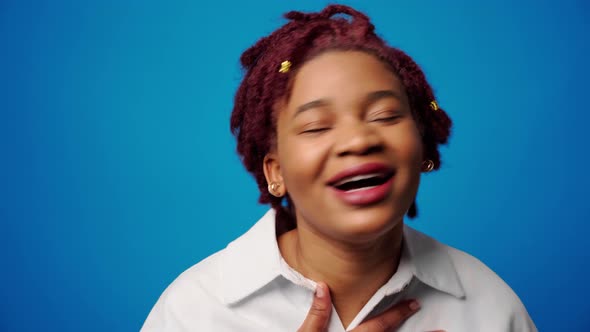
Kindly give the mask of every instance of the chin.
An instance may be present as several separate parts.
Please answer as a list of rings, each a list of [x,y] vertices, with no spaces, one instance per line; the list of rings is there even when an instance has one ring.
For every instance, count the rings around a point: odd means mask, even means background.
[[[390,208],[389,211],[382,209],[361,209],[354,211],[348,211],[333,221],[337,223],[338,229],[339,237],[351,242],[366,242],[378,239],[383,236],[389,233],[403,222],[403,214],[397,213]]]

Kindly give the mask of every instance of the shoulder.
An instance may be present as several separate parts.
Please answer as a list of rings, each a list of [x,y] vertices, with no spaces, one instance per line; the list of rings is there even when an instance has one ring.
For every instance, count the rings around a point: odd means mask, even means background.
[[[269,211],[245,233],[227,245],[224,249],[213,254],[181,273],[164,291],[152,309],[142,329],[143,332],[154,331],[179,331],[202,330],[231,331],[240,330],[252,322],[246,322],[235,314],[234,304],[245,298],[274,279],[277,275],[278,249],[276,244],[273,212]]]
[[[491,321],[502,322],[507,331],[537,331],[537,330],[520,298],[506,282],[496,273],[479,259],[466,252],[442,243],[438,242],[441,249],[447,253],[456,271],[465,292],[465,300],[474,310],[480,312],[475,314],[487,315]]]
[[[473,298],[487,298],[492,295],[495,302],[499,305],[507,305],[513,307],[520,307],[522,304],[519,298],[507,283],[497,274],[479,259],[466,252],[442,243],[440,243],[449,256],[453,264],[463,286],[467,294]]]
[[[142,332],[155,331],[181,331],[195,327],[204,328],[203,322],[212,321],[213,316],[224,310],[221,295],[220,270],[219,266],[226,249],[215,253],[189,268],[179,275],[163,292],[149,314],[141,330]]]
[[[183,297],[195,293],[199,293],[199,295],[208,295],[208,297],[215,298],[221,301],[218,290],[221,289],[220,281],[221,273],[221,263],[226,253],[227,247],[207,257],[198,263],[192,266],[180,274],[167,288],[163,294],[172,298]]]
[[[525,331],[537,331],[528,313],[520,299],[505,281],[480,260],[462,250],[456,249],[406,225],[404,232],[407,248],[413,262],[416,275],[422,282],[437,290],[453,295],[453,297],[444,297],[449,310],[460,316],[468,315],[472,321],[481,323],[487,328],[482,330]]]
[[[406,225],[405,230],[405,236],[415,264],[418,271],[427,277],[432,276],[433,284],[449,283],[451,281],[457,281],[464,292],[457,292],[457,294],[465,293],[465,296],[476,297],[482,297],[488,294],[495,294],[495,298],[520,303],[519,299],[509,286],[493,271],[485,264],[477,258],[471,255],[466,252],[443,243],[426,234],[421,232]],[[439,276],[442,274],[448,277]]]

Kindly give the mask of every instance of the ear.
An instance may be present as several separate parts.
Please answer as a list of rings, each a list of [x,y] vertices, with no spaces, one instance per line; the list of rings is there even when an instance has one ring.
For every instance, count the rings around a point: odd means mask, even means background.
[[[276,152],[268,152],[264,158],[263,163],[263,169],[267,183],[268,183],[269,187],[269,192],[273,195],[277,197],[283,197],[286,193],[286,188],[281,172],[280,164]],[[270,185],[274,183],[278,185],[275,186],[275,190],[270,191]]]

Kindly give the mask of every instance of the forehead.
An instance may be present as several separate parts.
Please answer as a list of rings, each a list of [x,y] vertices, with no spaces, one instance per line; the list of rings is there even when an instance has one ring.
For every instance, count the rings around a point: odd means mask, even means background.
[[[404,89],[400,81],[387,66],[373,55],[360,51],[328,51],[308,61],[298,70],[293,83],[289,101],[296,102],[331,97],[337,97],[341,99],[355,98],[379,90],[392,90],[403,96]]]

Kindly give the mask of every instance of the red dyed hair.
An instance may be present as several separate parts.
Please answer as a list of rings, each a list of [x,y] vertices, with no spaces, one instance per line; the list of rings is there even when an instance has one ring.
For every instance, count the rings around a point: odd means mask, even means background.
[[[421,69],[410,57],[400,50],[389,46],[374,31],[374,27],[367,16],[349,7],[341,5],[329,5],[319,13],[305,13],[293,11],[283,15],[290,21],[269,35],[260,39],[256,44],[245,51],[240,60],[246,74],[237,91],[231,119],[231,130],[237,139],[237,150],[246,168],[255,178],[260,191],[259,203],[270,203],[277,212],[277,220],[286,224],[288,229],[294,227],[294,212],[292,204],[287,194],[287,207],[283,206],[282,198],[271,196],[267,189],[268,185],[263,172],[263,159],[276,142],[275,106],[281,98],[288,98],[290,85],[300,66],[313,57],[330,50],[360,50],[373,55],[387,65],[394,74],[398,77],[405,88],[413,116],[421,133],[425,156],[434,162],[434,169],[438,169],[441,163],[438,145],[446,143],[450,134],[451,120],[442,109],[433,110],[430,105],[436,98]],[[288,73],[279,73],[281,63],[288,59],[293,65]],[[415,201],[408,211],[408,216],[412,218],[418,214]]]

